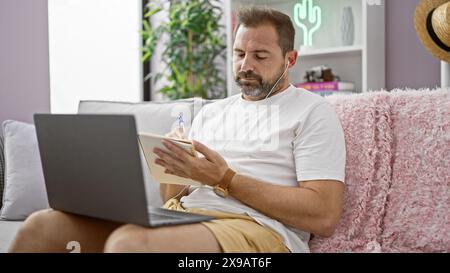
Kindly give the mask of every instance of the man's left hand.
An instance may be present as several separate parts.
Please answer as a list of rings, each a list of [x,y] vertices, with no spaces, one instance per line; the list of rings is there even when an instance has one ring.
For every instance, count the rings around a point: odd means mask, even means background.
[[[159,157],[155,161],[155,163],[165,168],[165,173],[173,174],[178,176],[192,179],[200,182],[206,185],[214,186],[220,182],[228,168],[228,166],[226,162],[220,154],[201,143],[193,140],[194,147],[196,151],[204,155],[204,157],[194,157],[181,148],[163,139],[162,144],[169,150],[166,151],[156,148],[152,151]]]

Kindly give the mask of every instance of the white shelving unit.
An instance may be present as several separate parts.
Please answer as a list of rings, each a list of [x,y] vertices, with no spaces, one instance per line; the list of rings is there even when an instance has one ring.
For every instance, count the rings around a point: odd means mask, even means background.
[[[361,55],[363,48],[360,46],[342,46],[340,47],[322,48],[309,50],[301,51],[298,52],[298,56],[301,58],[313,57],[320,56],[324,56],[329,55],[327,56],[340,55],[345,55],[343,54],[353,55],[358,54],[356,55]]]
[[[442,61],[441,64],[441,88],[450,87],[450,63],[449,63]]]
[[[296,66],[290,70],[289,75],[292,83],[302,82],[306,70],[312,67],[320,65],[326,65],[332,68],[334,74],[340,77],[342,81],[354,82],[357,92],[364,92],[370,90],[377,90],[385,88],[385,8],[384,1],[370,5],[374,1],[360,0],[312,0],[314,6],[319,6],[322,11],[322,25],[313,35],[313,43],[312,47],[303,48],[303,30],[294,23],[296,31],[295,46],[299,53],[299,58]],[[234,82],[232,71],[232,50],[233,38],[232,32],[233,12],[240,7],[248,5],[262,5],[276,9],[290,16],[294,22],[294,6],[304,0],[231,0],[225,2],[225,11],[227,15],[228,53],[228,65],[229,69],[228,88],[230,95],[239,92]],[[341,40],[342,9],[347,6],[351,6],[354,19],[354,43],[346,47]]]

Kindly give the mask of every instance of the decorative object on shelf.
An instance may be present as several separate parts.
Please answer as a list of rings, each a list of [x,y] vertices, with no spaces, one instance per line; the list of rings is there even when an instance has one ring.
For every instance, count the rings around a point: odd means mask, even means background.
[[[356,92],[355,85],[353,82],[341,82],[339,76],[334,75],[331,68],[327,66],[324,65],[313,67],[307,70],[304,77],[305,82],[295,84],[296,87],[305,89],[321,96],[327,96],[335,94],[352,94]]]
[[[343,9],[341,27],[341,34],[342,44],[345,46],[350,46],[354,44],[354,36],[355,32],[354,19],[352,7],[348,6],[344,7]]]
[[[327,66],[323,65],[322,66],[318,66],[310,68],[311,69],[306,70],[304,77],[304,81],[309,83],[322,82],[327,82],[338,81],[340,80],[339,76],[334,75],[331,68]]]
[[[295,4],[294,9],[294,21],[297,26],[302,29],[303,33],[303,47],[313,47],[313,34],[321,27],[322,21],[322,11],[320,6],[314,5],[313,0],[300,0],[302,2]]]
[[[222,98],[226,96],[226,89],[222,66],[226,56],[226,48],[224,32],[224,26],[220,24],[220,20],[223,16],[222,4],[220,0],[171,1],[168,10],[168,20],[157,26],[151,26],[149,22],[152,16],[163,10],[166,6],[159,0],[150,0],[145,7],[142,36],[144,41],[142,62],[149,61],[159,40],[160,42],[162,36],[168,36],[164,44],[164,51],[162,55],[162,61],[167,67],[164,73],[146,75],[145,80],[152,77],[155,82],[164,77],[167,84],[159,91],[172,100],[194,97],[200,97],[212,99]]]
[[[443,61],[441,76],[442,87],[450,87],[450,1],[446,0],[422,0],[417,6],[415,14],[415,29],[420,39],[427,50],[435,57]]]
[[[298,88],[301,88],[307,90],[323,97],[337,94],[342,95],[355,94],[356,92],[354,83],[350,82],[344,82],[334,81],[332,82],[322,82],[316,83],[312,82],[300,83],[294,85]]]
[[[354,83],[350,82],[333,81],[331,82],[311,82],[301,83],[295,84],[296,87],[303,88],[310,91],[348,91],[355,92],[355,87]]]

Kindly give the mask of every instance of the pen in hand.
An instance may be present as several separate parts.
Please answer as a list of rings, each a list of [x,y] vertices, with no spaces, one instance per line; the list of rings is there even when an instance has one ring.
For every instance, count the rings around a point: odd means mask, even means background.
[[[181,111],[176,120],[177,124],[170,132],[165,135],[167,137],[175,138],[180,139],[187,139],[186,135],[185,137],[184,124],[183,114]]]
[[[177,119],[178,119],[178,129],[182,136],[183,134],[184,136],[184,127],[183,112],[180,112]]]
[[[177,118],[177,125],[176,127],[172,129],[173,130],[165,135],[167,137],[179,139],[183,139],[184,140],[188,138],[185,135],[184,121],[182,112],[180,112]]]

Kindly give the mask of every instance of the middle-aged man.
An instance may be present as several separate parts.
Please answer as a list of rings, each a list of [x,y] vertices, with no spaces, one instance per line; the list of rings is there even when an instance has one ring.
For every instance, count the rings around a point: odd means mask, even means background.
[[[241,93],[205,106],[195,118],[189,135],[201,157],[192,157],[188,153],[168,142],[164,143],[166,151],[158,149],[154,151],[158,156],[157,163],[165,168],[167,173],[194,179],[203,183],[201,187],[187,187],[176,185],[161,185],[161,193],[166,208],[200,213],[215,216],[215,220],[201,223],[152,228],[130,225],[120,226],[116,223],[69,214],[53,210],[40,211],[31,215],[26,221],[13,242],[10,251],[64,251],[68,241],[79,241],[82,251],[131,252],[309,252],[308,243],[311,233],[320,236],[332,236],[341,215],[345,172],[345,144],[342,128],[334,110],[324,99],[303,89],[297,89],[289,83],[288,70],[297,62],[297,53],[294,49],[294,28],[288,16],[272,9],[252,7],[240,10],[233,48],[233,67],[236,82],[240,88]]]

